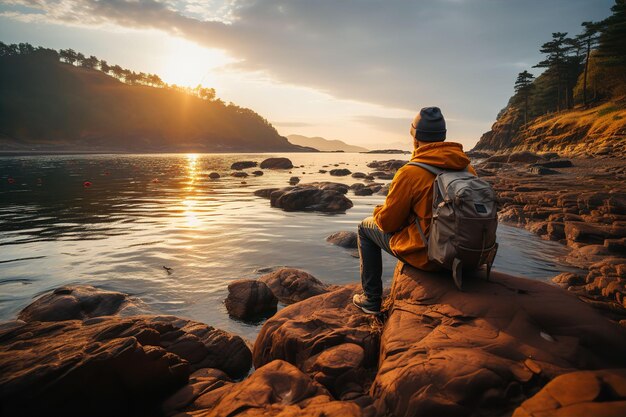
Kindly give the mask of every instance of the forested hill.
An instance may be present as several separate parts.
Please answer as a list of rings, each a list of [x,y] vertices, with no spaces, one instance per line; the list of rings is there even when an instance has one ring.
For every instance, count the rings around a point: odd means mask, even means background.
[[[58,52],[50,49],[34,48],[28,44],[8,45],[0,43],[0,151],[169,152],[220,152],[301,151],[306,149],[289,143],[263,118],[251,110],[233,105],[227,105],[215,97],[214,90],[202,88],[190,89],[165,85],[157,75],[138,74],[68,50]]]
[[[519,74],[515,83],[515,93],[498,116],[491,130],[482,136],[474,149],[501,152],[525,150],[538,151],[553,151],[572,156],[595,156],[604,155],[620,157],[626,156],[626,0],[616,0],[611,16],[601,22],[583,22],[581,33],[575,36],[560,32],[553,33],[551,39],[540,47],[546,58],[533,67],[546,69],[537,77],[526,70]]]

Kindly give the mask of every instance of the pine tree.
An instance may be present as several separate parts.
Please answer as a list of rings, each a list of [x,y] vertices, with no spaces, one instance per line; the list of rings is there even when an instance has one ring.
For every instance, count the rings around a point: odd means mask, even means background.
[[[556,110],[560,112],[562,100],[562,86],[564,77],[565,69],[566,53],[568,49],[566,42],[567,32],[556,32],[552,34],[552,40],[543,44],[540,50],[540,52],[547,55],[547,58],[534,66],[536,68],[547,68],[547,71],[555,74],[556,80],[557,97]]]
[[[603,21],[599,41],[598,56],[604,59],[604,63],[610,65],[615,65],[626,66],[626,0],[615,0],[615,4],[610,10],[614,13]]]
[[[576,37],[579,42],[585,47],[586,51],[583,80],[583,104],[586,108],[588,106],[587,95],[587,85],[589,62],[591,50],[597,47],[599,42],[600,29],[602,28],[603,24],[598,22],[593,22],[588,21],[581,23],[584,29],[583,32]]]
[[[528,120],[528,101],[530,93],[532,89],[534,76],[526,70],[520,73],[519,73],[515,83],[515,91],[524,101],[524,124],[527,124]]]

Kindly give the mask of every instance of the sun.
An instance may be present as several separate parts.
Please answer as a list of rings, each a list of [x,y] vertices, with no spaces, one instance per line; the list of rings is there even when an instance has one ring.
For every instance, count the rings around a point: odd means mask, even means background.
[[[206,87],[216,88],[216,78],[213,71],[218,68],[234,61],[222,50],[205,48],[193,42],[168,35],[164,40],[163,53],[158,74],[167,83],[183,86],[194,87],[200,84]]]

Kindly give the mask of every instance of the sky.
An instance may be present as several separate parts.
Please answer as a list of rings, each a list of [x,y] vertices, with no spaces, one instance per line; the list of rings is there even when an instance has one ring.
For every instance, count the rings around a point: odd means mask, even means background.
[[[159,74],[165,82],[191,86],[202,85],[215,88],[220,99],[253,109],[271,122],[282,135],[298,134],[336,139],[373,149],[411,146],[410,123],[420,107],[440,106],[447,122],[448,140],[461,143],[469,150],[488,129],[513,92],[514,79],[523,69],[539,74],[532,66],[542,59],[539,48],[555,32],[580,33],[580,22],[601,20],[610,14],[611,0],[290,0],[0,0],[0,41],[7,43],[28,42],[34,45],[58,49],[71,48],[132,70]]]

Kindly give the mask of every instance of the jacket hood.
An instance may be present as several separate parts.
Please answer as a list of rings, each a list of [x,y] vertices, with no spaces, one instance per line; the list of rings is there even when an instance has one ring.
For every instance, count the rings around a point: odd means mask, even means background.
[[[461,144],[452,142],[439,142],[421,146],[415,149],[412,155],[411,162],[418,162],[427,164],[444,169],[459,170],[465,169],[469,165],[470,161],[469,157],[463,152],[463,148]]]

